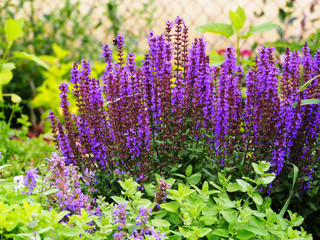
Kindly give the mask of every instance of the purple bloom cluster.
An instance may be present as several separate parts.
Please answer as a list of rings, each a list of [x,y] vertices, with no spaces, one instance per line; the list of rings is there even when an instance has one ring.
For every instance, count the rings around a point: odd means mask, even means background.
[[[115,205],[114,208],[115,211],[113,212],[114,218],[114,223],[120,223],[119,227],[118,225],[118,230],[125,229],[126,219],[127,221],[127,216],[128,212],[126,210],[126,204],[117,204],[119,205]]]
[[[81,210],[82,208],[86,209],[89,213],[95,215],[99,214],[99,210],[95,206],[95,200],[87,194],[83,193],[80,187],[81,181],[90,186],[92,181],[95,179],[95,175],[89,169],[84,170],[85,176],[80,175],[76,166],[70,165],[66,166],[64,158],[59,156],[53,152],[51,158],[47,159],[49,162],[49,170],[53,170],[48,180],[50,183],[51,187],[57,188],[58,192],[50,196],[52,200],[49,207],[70,211],[70,214],[81,214]],[[89,188],[90,191],[94,191],[96,190],[90,187]]]
[[[155,188],[154,195],[154,201],[156,204],[157,209],[159,209],[161,204],[165,202],[167,197],[167,191],[170,187],[170,183],[169,185],[162,177],[161,179],[157,179],[157,184]]]
[[[37,173],[38,175],[38,171],[37,169],[33,169],[31,170],[27,170],[26,173],[27,174],[24,178],[24,185],[29,189],[27,193],[26,191],[26,194],[31,195],[32,193],[32,192],[36,186],[36,179],[38,178]]]
[[[112,51],[108,45],[103,45],[103,58],[106,64],[105,71],[100,81],[91,77],[90,63],[85,60],[74,64],[71,73],[71,84],[61,83],[60,89],[61,107],[63,111],[65,125],[61,124],[52,112],[49,115],[56,144],[63,154],[66,164],[75,164],[83,174],[86,168],[100,176],[118,176],[124,173],[135,178],[141,183],[147,181],[150,172],[155,171],[162,174],[164,169],[177,163],[190,164],[190,145],[199,148],[200,144],[205,154],[216,161],[217,166],[245,164],[244,169],[249,169],[252,161],[266,160],[272,163],[272,171],[279,175],[283,170],[285,161],[296,164],[304,177],[310,175],[312,163],[320,157],[317,143],[320,127],[319,106],[301,106],[301,100],[308,98],[320,98],[319,78],[315,80],[307,90],[300,93],[296,92],[302,84],[320,73],[320,50],[312,57],[306,44],[301,52],[286,52],[281,72],[273,56],[273,49],[261,47],[246,75],[236,61],[235,51],[232,47],[226,50],[225,61],[220,68],[210,66],[206,50],[206,42],[201,38],[194,40],[190,47],[188,41],[188,28],[179,16],[174,23],[167,20],[165,34],[161,35],[150,33],[148,39],[149,51],[146,55],[141,68],[137,67],[134,54],[130,52],[126,58],[123,53],[124,38],[120,35],[116,38],[118,55],[117,61],[112,61]],[[67,96],[70,86],[76,99],[78,111],[76,116],[70,114]],[[246,96],[243,100],[242,89],[246,86]],[[293,102],[298,102],[298,107],[292,108]]]
[[[127,205],[125,203],[123,204],[118,204],[114,206],[114,213],[113,211],[114,218],[113,216],[114,223],[119,224],[117,231],[113,234],[114,239],[137,239],[141,240],[145,239],[145,235],[151,236],[158,240],[160,240],[167,237],[166,236],[165,234],[155,230],[154,227],[149,227],[147,223],[148,223],[149,218],[151,215],[152,211],[151,209],[147,209],[143,206],[139,209],[139,213],[135,219],[136,223],[136,226],[138,226],[138,229],[133,229],[130,234],[128,233],[126,228],[126,224],[128,217],[128,213],[126,209]]]

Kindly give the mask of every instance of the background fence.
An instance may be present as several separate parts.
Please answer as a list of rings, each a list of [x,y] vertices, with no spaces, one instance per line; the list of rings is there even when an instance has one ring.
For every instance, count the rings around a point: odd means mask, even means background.
[[[200,34],[196,33],[195,28],[200,25],[211,22],[225,22],[230,23],[228,15],[228,10],[235,10],[239,5],[244,8],[247,16],[247,21],[245,27],[249,29],[250,25],[262,23],[268,21],[273,21],[278,24],[284,31],[283,40],[289,39],[294,40],[300,39],[306,37],[320,28],[320,5],[317,0],[218,0],[106,0],[69,0],[72,2],[80,2],[81,11],[84,15],[91,11],[93,18],[90,18],[90,26],[96,26],[96,29],[92,32],[99,43],[111,43],[115,33],[120,32],[124,33],[131,49],[145,50],[147,46],[146,36],[151,29],[158,34],[162,33],[164,29],[164,24],[167,19],[173,20],[178,16],[183,17],[190,30],[190,38],[204,36],[208,42],[208,47],[218,49],[231,45],[224,38],[214,34]],[[5,2],[12,2],[11,7],[20,2],[24,2],[19,12],[18,16],[22,16],[30,11],[30,6],[31,2],[37,2],[37,7],[36,12],[42,12],[58,11],[67,0],[0,0],[0,8],[3,7]],[[272,31],[254,36],[249,39],[245,47],[248,48],[255,42],[261,44],[270,41],[274,41],[280,38],[276,29]],[[282,12],[282,17],[287,16],[284,22],[280,22],[279,11]],[[70,31],[73,31],[72,26],[70,26]]]
[[[149,6],[150,12],[153,6],[156,8],[152,17],[152,29],[157,33],[162,33],[164,28],[164,24],[167,19],[173,20],[178,16],[184,18],[189,27],[191,38],[202,36],[207,40],[210,48],[223,48],[230,44],[224,40],[226,39],[217,35],[208,33],[204,34],[197,34],[195,30],[197,26],[211,22],[225,22],[230,23],[228,15],[229,10],[235,11],[238,6],[244,7],[247,17],[245,28],[268,21],[273,21],[284,29],[284,33],[283,40],[296,40],[308,36],[320,27],[320,5],[317,0],[297,0],[293,1],[275,0],[187,0],[156,0]],[[141,9],[141,5],[136,3],[140,1],[128,0],[123,0],[119,9],[119,14],[125,17],[127,23],[122,28],[134,29],[138,26],[141,26],[139,16],[134,14],[135,9]],[[259,44],[269,41],[274,41],[280,38],[276,29],[263,34],[259,34],[248,39],[246,47],[250,47],[255,41]],[[146,29],[139,44],[139,48],[145,46],[145,37],[148,29]],[[280,22],[279,13],[282,12],[282,17],[287,14],[284,23]]]

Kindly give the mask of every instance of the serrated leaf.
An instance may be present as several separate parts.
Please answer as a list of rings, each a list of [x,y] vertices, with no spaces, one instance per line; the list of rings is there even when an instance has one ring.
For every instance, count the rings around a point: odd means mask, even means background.
[[[212,229],[210,228],[200,228],[200,234],[198,234],[198,237],[202,238],[203,237],[204,237],[212,231]]]
[[[236,235],[238,239],[244,240],[249,239],[254,237],[255,235],[254,233],[248,230],[244,229],[239,229],[241,230],[238,230]]]
[[[202,175],[200,174],[202,173],[196,173],[187,178],[188,183],[194,185],[198,184],[201,180]]]
[[[169,227],[171,226],[170,222],[164,219],[153,219],[151,222],[152,226],[159,227]]]
[[[228,199],[224,198],[214,198],[215,201],[221,205],[227,208],[234,208],[236,206],[235,203]]]
[[[230,192],[236,192],[240,190],[241,189],[238,183],[236,182],[234,183],[232,183],[227,186],[227,191]]]
[[[261,206],[263,202],[263,200],[261,196],[259,195],[261,194],[255,193],[254,193],[252,197],[253,201],[258,205]]]
[[[9,83],[13,77],[13,75],[11,71],[9,70],[2,70],[0,73],[0,86],[3,85],[5,85]]]
[[[179,203],[174,201],[173,202],[169,202],[161,204],[160,206],[161,208],[166,210],[170,212],[177,212],[177,210],[179,207]]]
[[[262,167],[255,163],[252,163],[252,165],[254,169],[255,172],[260,175],[264,173],[263,169],[262,168]]]
[[[230,237],[229,236],[229,231],[226,229],[214,229],[211,233],[214,235],[226,238]]]
[[[46,63],[36,56],[35,55],[24,52],[16,52],[15,50],[14,54],[15,58],[19,58],[28,60],[32,61],[45,68],[45,69],[49,69],[49,67]]]
[[[59,213],[56,218],[57,222],[58,222],[62,219],[69,213],[71,212],[68,211],[63,211]]]
[[[241,179],[236,179],[237,183],[239,184],[242,189],[243,192],[246,192],[250,190],[251,188],[252,190],[252,186],[247,182]]]
[[[248,32],[248,34],[255,34],[264,32],[272,30],[278,27],[278,25],[270,21],[271,22],[267,22],[259,25],[253,26],[251,26]]]
[[[144,184],[143,187],[144,185],[145,192],[146,192],[148,196],[153,197],[154,197],[154,190],[155,192],[154,185],[152,184]]]
[[[11,42],[12,42],[19,38],[23,35],[23,32],[21,27],[17,21],[12,19],[7,19],[5,23],[5,29],[6,37],[10,43]]]
[[[277,177],[273,176],[269,176],[262,178],[262,183],[266,185],[271,184],[269,183],[273,182],[273,180]]]
[[[204,33],[205,32],[207,32],[219,34],[224,36],[228,38],[232,36],[234,33],[233,27],[231,24],[221,23],[210,23],[208,24],[202,25],[196,28],[196,31]]]
[[[121,197],[116,196],[112,196],[114,197],[110,197],[118,204],[123,203],[128,203],[128,201]]]
[[[226,221],[230,224],[231,223],[237,222],[237,214],[233,211],[221,211],[221,213]]]

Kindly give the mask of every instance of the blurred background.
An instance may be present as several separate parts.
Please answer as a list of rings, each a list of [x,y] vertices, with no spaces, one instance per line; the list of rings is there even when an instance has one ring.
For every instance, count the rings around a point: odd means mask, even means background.
[[[210,23],[217,22],[230,24],[229,11],[235,11],[240,5],[244,10],[247,17],[242,30],[246,32],[251,26],[271,21],[278,26],[269,31],[252,35],[249,39],[241,39],[241,52],[244,56],[240,64],[249,64],[250,60],[258,46],[262,44],[275,46],[279,57],[284,53],[285,47],[289,46],[293,50],[301,49],[302,44],[307,40],[312,51],[316,51],[320,34],[320,5],[318,0],[233,0],[225,1],[203,0],[57,0],[0,0],[0,55],[3,56],[6,44],[4,24],[7,19],[24,19],[23,36],[16,40],[8,53],[16,51],[24,51],[37,56],[47,64],[46,68],[31,61],[14,60],[16,67],[13,71],[13,77],[9,84],[3,85],[3,92],[15,93],[21,97],[22,113],[26,114],[31,124],[29,136],[37,136],[41,133],[48,132],[49,128],[45,121],[49,110],[59,112],[58,86],[61,81],[69,79],[69,73],[72,62],[79,61],[83,58],[91,60],[93,67],[93,75],[98,77],[104,69],[101,57],[101,44],[107,43],[112,44],[112,39],[119,33],[124,34],[126,42],[126,50],[137,53],[137,59],[140,63],[147,50],[147,36],[149,31],[153,31],[157,34],[163,33],[166,19],[173,20],[178,16],[182,17],[189,28],[190,41],[195,37],[204,36],[208,44],[208,49],[215,64],[219,63],[223,57],[225,47],[235,46],[237,39],[235,35],[226,38],[223,34],[204,33],[195,29],[199,26]],[[14,116],[11,126],[20,127]],[[6,118],[9,118],[10,113],[5,112]]]

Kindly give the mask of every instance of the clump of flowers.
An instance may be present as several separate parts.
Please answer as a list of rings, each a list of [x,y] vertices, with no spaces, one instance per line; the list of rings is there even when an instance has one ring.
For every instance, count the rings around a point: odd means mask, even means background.
[[[152,213],[152,209],[150,208],[148,209],[143,206],[139,209],[139,213],[135,219],[136,225],[139,229],[134,229],[129,233],[126,227],[126,223],[128,218],[128,211],[126,210],[127,204],[123,203],[124,204],[116,204],[114,207],[113,217],[114,223],[119,224],[117,231],[113,235],[114,239],[141,239],[145,239],[145,236],[149,236],[153,237],[157,240],[160,240],[167,237],[165,234],[155,230],[154,227],[150,227],[148,224],[148,221]]]
[[[26,172],[26,176],[24,178],[24,184],[28,190],[26,193],[26,194],[31,195],[32,193],[32,192],[36,186],[37,185],[36,180],[38,178],[37,173],[38,175],[38,171],[37,169],[33,169],[31,170],[27,170]]]
[[[78,171],[78,167],[71,165],[66,166],[64,158],[60,156],[56,153],[52,153],[51,158],[47,159],[49,163],[49,170],[52,170],[52,172],[47,180],[53,188],[57,188],[59,190],[53,195],[50,196],[52,201],[50,204],[51,207],[58,207],[62,210],[66,210],[71,212],[71,214],[81,214],[82,207],[92,214],[99,214],[99,209],[94,209],[95,201],[89,194],[84,194],[80,186],[81,182],[86,185],[90,187],[87,189],[91,192],[97,191],[90,186],[95,177],[93,173],[87,169],[83,172],[87,175],[82,176]]]
[[[156,204],[156,208],[159,209],[161,204],[165,202],[167,197],[167,189],[171,188],[170,187],[170,184],[169,184],[162,178],[158,179],[157,180],[157,185],[155,186],[154,197],[154,201]]]
[[[190,149],[201,149],[205,157],[201,161],[214,161],[217,167],[234,166],[242,172],[249,168],[252,161],[268,161],[272,163],[272,171],[278,175],[286,169],[284,163],[289,162],[298,166],[301,176],[310,176],[312,172],[312,163],[320,158],[318,139],[320,130],[319,106],[303,106],[300,101],[307,98],[320,98],[320,90],[319,79],[314,80],[310,88],[304,92],[296,93],[300,86],[311,78],[320,74],[320,49],[312,59],[307,43],[303,48],[301,53],[287,50],[281,71],[273,58],[273,48],[261,47],[250,68],[245,76],[242,68],[237,64],[235,50],[231,48],[226,49],[224,62],[220,67],[210,66],[204,39],[198,37],[189,47],[188,28],[179,16],[174,23],[167,20],[165,34],[159,35],[150,32],[148,39],[149,49],[140,69],[136,66],[134,53],[130,53],[125,58],[123,51],[125,45],[123,36],[118,35],[116,40],[118,56],[116,62],[112,58],[112,51],[108,45],[102,45],[103,57],[106,64],[105,71],[100,80],[91,77],[90,61],[83,60],[79,63],[74,63],[71,72],[71,81],[60,85],[60,95],[65,124],[61,125],[52,111],[49,116],[57,146],[62,152],[66,165],[73,164],[83,173],[87,169],[92,171],[101,179],[108,176],[103,187],[111,188],[110,178],[124,172],[142,183],[148,180],[150,173],[155,171],[163,175],[175,164],[195,164],[199,162]],[[76,116],[70,113],[67,95],[71,88],[76,99],[78,111]],[[242,90],[243,81],[246,87],[246,96],[243,101]],[[298,102],[297,108],[292,108],[293,102]]]

